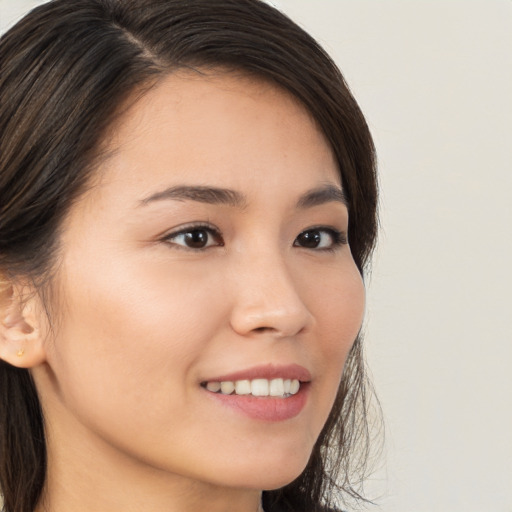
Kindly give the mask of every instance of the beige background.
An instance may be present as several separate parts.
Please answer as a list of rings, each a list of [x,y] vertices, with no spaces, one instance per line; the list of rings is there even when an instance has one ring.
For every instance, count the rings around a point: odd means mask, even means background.
[[[277,5],[319,39],[338,62],[367,117],[376,141],[380,164],[382,233],[370,286],[367,313],[368,356],[385,414],[387,435],[385,464],[367,487],[378,498],[376,510],[384,512],[512,512],[512,155],[512,0],[370,0],[274,0]],[[38,1],[0,0],[0,31],[4,29]]]

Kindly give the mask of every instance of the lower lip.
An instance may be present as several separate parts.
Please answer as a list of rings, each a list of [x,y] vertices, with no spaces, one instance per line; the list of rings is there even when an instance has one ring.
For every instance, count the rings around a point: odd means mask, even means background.
[[[309,384],[302,382],[299,390],[296,394],[286,398],[266,397],[255,397],[251,395],[226,395],[219,393],[215,393],[205,390],[211,398],[219,402],[223,405],[232,408],[241,413],[253,419],[270,422],[276,422],[288,420],[293,418],[300,414],[306,404]]]

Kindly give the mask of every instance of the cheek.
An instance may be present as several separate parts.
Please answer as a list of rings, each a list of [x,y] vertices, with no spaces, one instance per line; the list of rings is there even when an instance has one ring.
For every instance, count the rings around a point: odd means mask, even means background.
[[[349,262],[341,269],[324,269],[324,275],[318,275],[313,284],[309,285],[305,294],[310,310],[314,311],[318,329],[321,333],[320,342],[326,352],[333,356],[337,354],[343,358],[350,349],[360,329],[364,315],[365,303],[365,288],[358,270],[353,262]]]
[[[341,271],[329,272],[330,277],[326,275],[325,279],[316,279],[316,285],[309,287],[307,296],[310,307],[316,311],[316,319],[318,331],[315,341],[317,348],[313,353],[314,365],[321,377],[318,382],[321,387],[318,394],[320,398],[317,417],[321,419],[317,426],[321,429],[333,405],[338,389],[347,357],[360,330],[364,314],[365,304],[365,289],[360,275],[355,265],[349,265]]]
[[[56,376],[57,384],[62,383],[60,393],[69,408],[80,414],[87,415],[98,421],[114,410],[121,423],[136,408],[147,415],[155,414],[155,403],[158,409],[185,404],[187,388],[182,385],[189,375],[188,370],[200,356],[220,315],[211,299],[209,282],[203,280],[203,287],[193,286],[193,279],[183,273],[172,273],[162,267],[135,262],[122,263],[122,258],[117,258],[117,266],[95,260],[94,271],[85,265],[73,267],[73,272],[68,272],[62,287],[66,290],[63,320],[48,361]],[[184,393],[175,393],[169,398],[170,390],[182,387]]]

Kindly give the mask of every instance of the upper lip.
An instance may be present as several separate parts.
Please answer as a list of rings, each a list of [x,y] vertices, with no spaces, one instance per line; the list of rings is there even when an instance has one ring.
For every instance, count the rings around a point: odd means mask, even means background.
[[[275,364],[267,364],[263,365],[255,366],[228,374],[221,375],[206,379],[204,382],[218,382],[246,380],[263,379],[267,379],[269,380],[278,378],[289,379],[296,379],[302,382],[309,382],[311,379],[311,373],[303,366],[296,364],[277,365]]]

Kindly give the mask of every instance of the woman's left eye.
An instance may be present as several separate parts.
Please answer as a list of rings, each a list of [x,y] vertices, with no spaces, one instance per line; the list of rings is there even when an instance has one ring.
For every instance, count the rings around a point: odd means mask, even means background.
[[[218,232],[210,227],[193,227],[180,230],[179,232],[169,234],[164,238],[164,242],[182,247],[187,249],[198,250],[205,249],[212,246],[220,246],[224,245],[222,238]]]
[[[347,238],[344,233],[332,228],[318,227],[320,228],[310,228],[300,233],[295,240],[293,245],[297,247],[302,247],[307,249],[326,250],[333,250],[339,246],[347,243]]]

